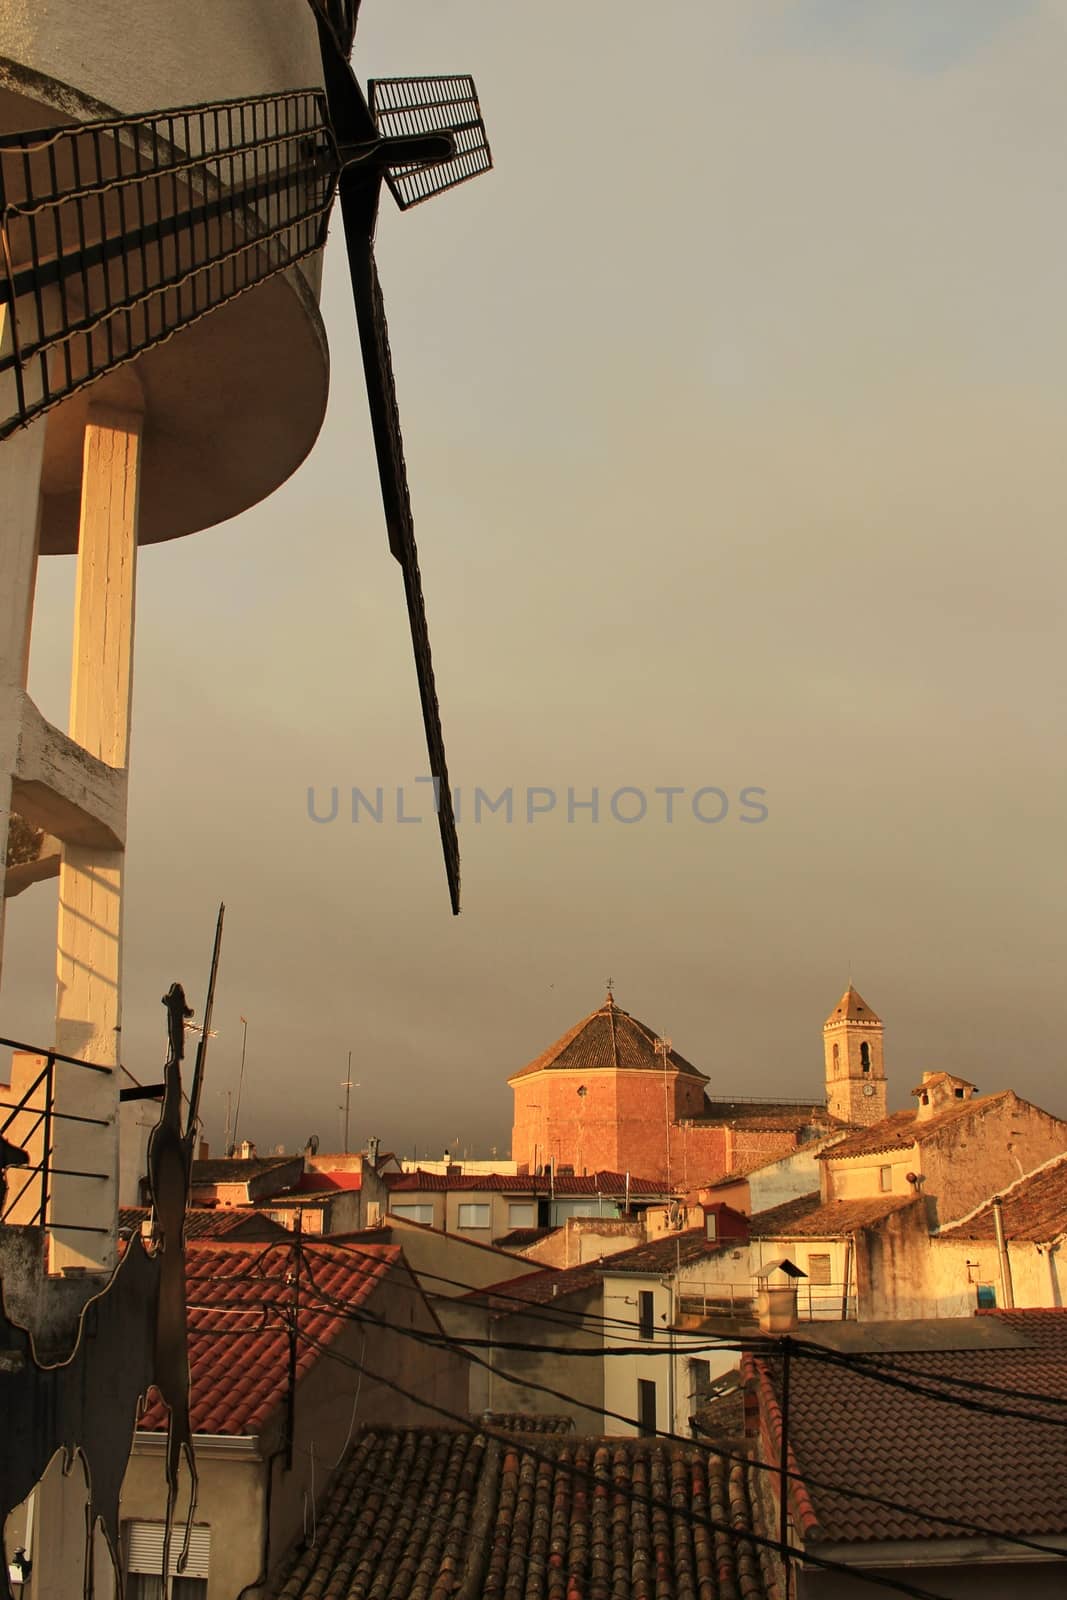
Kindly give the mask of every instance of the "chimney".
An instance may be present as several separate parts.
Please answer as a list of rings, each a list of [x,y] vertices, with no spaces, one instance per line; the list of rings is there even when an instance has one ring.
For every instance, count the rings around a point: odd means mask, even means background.
[[[252,1141],[243,1140],[238,1149],[238,1158],[242,1160],[251,1160],[256,1158],[256,1146]]]

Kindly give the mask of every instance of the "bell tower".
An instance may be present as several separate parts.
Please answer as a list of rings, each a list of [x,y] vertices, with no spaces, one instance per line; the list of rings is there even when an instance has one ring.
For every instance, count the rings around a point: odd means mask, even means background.
[[[823,1026],[827,1104],[830,1115],[850,1124],[866,1126],[883,1120],[887,1114],[883,1043],[884,1025],[850,983],[845,993]]]

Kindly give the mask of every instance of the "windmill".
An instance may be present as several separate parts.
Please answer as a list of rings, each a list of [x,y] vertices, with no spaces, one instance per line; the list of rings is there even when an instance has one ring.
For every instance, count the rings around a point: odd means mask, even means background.
[[[0,442],[107,375],[169,341],[223,306],[322,250],[335,200],[341,212],[390,549],[401,567],[452,911],[459,911],[459,853],[432,662],[386,321],[373,244],[383,182],[403,211],[489,169],[491,157],[473,81],[465,76],[373,80],[365,97],[349,63],[360,0],[308,0],[317,30],[324,86],[13,133],[0,138],[0,315],[8,309],[11,339],[0,353]]]

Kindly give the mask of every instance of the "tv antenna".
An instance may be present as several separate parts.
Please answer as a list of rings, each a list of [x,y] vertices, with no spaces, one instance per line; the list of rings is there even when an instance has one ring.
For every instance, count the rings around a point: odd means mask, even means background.
[[[492,160],[473,80],[465,75],[371,80],[366,96],[349,65],[360,0],[307,0],[317,28],[324,86],[39,129],[0,137],[0,307],[11,307],[12,349],[0,357],[0,378],[10,372],[11,405],[0,411],[0,439],[244,293],[323,249],[335,200],[339,201],[390,548],[401,567],[451,907],[458,914],[460,894],[459,850],[431,655],[386,319],[373,248],[382,183],[403,211],[490,169]]]

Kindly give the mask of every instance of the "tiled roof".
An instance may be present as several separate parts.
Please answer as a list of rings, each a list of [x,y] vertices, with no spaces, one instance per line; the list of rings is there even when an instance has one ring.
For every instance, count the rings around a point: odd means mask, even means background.
[[[498,1192],[522,1197],[532,1195],[548,1197],[554,1193],[558,1197],[573,1196],[623,1198],[627,1192],[627,1174],[604,1171],[583,1175],[559,1173],[554,1178],[524,1174],[446,1174],[419,1171],[386,1174],[383,1179],[391,1192]],[[659,1198],[670,1192],[660,1181],[630,1176],[628,1188],[632,1198]]]
[[[989,1408],[978,1411],[876,1381],[847,1366],[793,1356],[790,1369],[790,1438],[796,1471],[832,1485],[855,1486],[910,1509],[893,1511],[808,1482],[798,1484],[792,1509],[806,1542],[962,1538],[963,1530],[935,1519],[935,1514],[977,1525],[993,1533],[1028,1537],[1067,1535],[1067,1437],[1062,1402],[1067,1396],[1067,1311],[1061,1309],[986,1313],[1020,1336],[1014,1347],[896,1353],[878,1357],[879,1368],[969,1401],[989,1399]],[[742,1369],[757,1394],[773,1453],[781,1448],[778,1366],[767,1359],[745,1356]],[[1001,1402],[972,1388],[977,1383],[1060,1397],[1058,1405],[1023,1399]],[[1004,1414],[998,1404],[1053,1420],[1055,1425]]]
[[[266,1210],[253,1207],[235,1206],[191,1207],[186,1211],[185,1237],[187,1241],[197,1239],[224,1239],[235,1233],[260,1239],[286,1236],[287,1230],[273,1220]],[[151,1217],[150,1207],[121,1208],[119,1212],[119,1229],[139,1234],[143,1223]]]
[[[293,1304],[293,1249],[215,1244],[193,1244],[186,1253],[192,1429],[195,1433],[245,1435],[257,1433],[286,1396],[289,1352],[288,1331],[278,1311]],[[362,1245],[358,1255],[325,1242],[304,1240],[302,1248],[321,1293],[354,1306],[364,1302],[402,1256],[397,1246]],[[309,1276],[304,1278],[300,1290],[299,1329],[317,1345],[329,1345],[349,1325],[346,1317],[322,1302],[318,1310]],[[167,1427],[167,1412],[156,1391],[151,1389],[139,1429],[159,1432]],[[298,1345],[297,1380],[321,1357],[320,1351],[302,1339]]]
[[[881,1121],[847,1136],[819,1153],[816,1159],[827,1160],[905,1149],[916,1143],[925,1142],[935,1137],[951,1124],[965,1118],[979,1115],[1012,1094],[1009,1089],[994,1094],[972,1098],[933,1116],[920,1120],[914,1108],[896,1112]]]
[[[781,1102],[743,1099],[713,1100],[705,1095],[704,1105],[699,1117],[690,1120],[696,1125],[704,1124],[727,1125],[740,1131],[795,1131],[808,1127],[813,1123],[827,1127],[835,1126],[836,1120],[828,1111],[825,1101]],[[760,1164],[761,1157],[753,1157],[753,1166]]]
[[[598,1263],[605,1274],[628,1273],[642,1274],[653,1273],[658,1275],[671,1271],[678,1264],[685,1265],[712,1255],[723,1248],[723,1240],[709,1241],[702,1227],[675,1232],[627,1250],[614,1253]]]
[[[486,1411],[480,1417],[472,1418],[472,1425],[491,1428],[510,1433],[536,1433],[563,1434],[574,1433],[574,1417],[559,1414],[505,1413]]]
[[[604,1069],[613,1070],[663,1071],[663,1058],[656,1048],[658,1037],[652,1029],[617,1006],[610,993],[601,1007],[580,1021],[537,1058],[509,1078],[509,1082],[546,1069],[585,1072]],[[672,1049],[667,1052],[668,1065],[678,1073],[707,1081],[707,1076]]]
[[[598,1287],[604,1275],[625,1274],[660,1274],[670,1271],[679,1262],[683,1265],[713,1254],[723,1247],[724,1241],[709,1241],[702,1227],[669,1234],[651,1242],[606,1255],[602,1258],[563,1269],[548,1267],[519,1279],[504,1280],[488,1288],[474,1291],[468,1298],[500,1293],[502,1304],[497,1308],[506,1311],[512,1298],[531,1303],[550,1304],[554,1299]]]
[[[490,1286],[470,1291],[464,1298],[473,1301],[495,1298],[499,1301],[491,1308],[504,1315],[514,1310],[518,1315],[521,1308],[518,1302],[547,1306],[557,1299],[598,1288],[603,1280],[599,1262],[590,1262],[563,1269],[549,1267],[518,1277],[502,1280]]]
[[[442,1600],[449,1595],[476,1596],[479,1600],[577,1600],[581,1596],[618,1600],[709,1600],[716,1596],[763,1600],[768,1594],[757,1549],[744,1535],[753,1529],[752,1510],[745,1470],[697,1447],[639,1439],[504,1438],[471,1431],[371,1431],[358,1438],[318,1510],[316,1545],[291,1559],[274,1600],[321,1600],[374,1595],[396,1600]]]
[[[892,1213],[919,1203],[919,1197],[914,1195],[883,1195],[878,1197],[834,1200],[822,1204],[819,1192],[815,1192],[754,1214],[750,1220],[749,1237],[754,1238],[782,1238],[791,1236],[812,1238],[845,1237],[858,1229],[875,1223]]]
[[[830,1027],[845,1021],[863,1022],[879,1025],[881,1020],[866,1003],[850,983],[840,1001],[826,1020],[824,1027]]]
[[[1007,1239],[1047,1243],[1067,1233],[1067,1156],[1059,1156],[1052,1162],[1020,1179],[1002,1193],[1002,1218]],[[965,1239],[986,1240],[995,1238],[994,1211],[991,1203],[983,1206],[974,1214],[947,1228],[941,1228],[939,1236]]]
[[[224,1157],[195,1160],[192,1164],[192,1184],[194,1188],[230,1183],[242,1183],[298,1160],[302,1162],[302,1157],[282,1154],[244,1159],[237,1157],[228,1158]]]
[[[492,1241],[494,1246],[505,1251],[514,1251],[524,1249],[559,1231],[556,1227],[531,1227],[514,1229],[502,1236]]]

